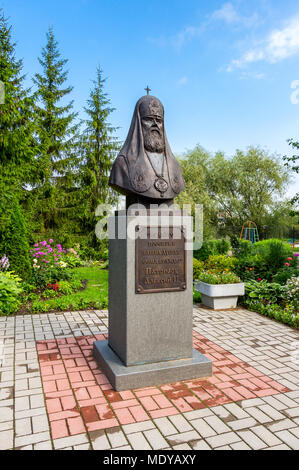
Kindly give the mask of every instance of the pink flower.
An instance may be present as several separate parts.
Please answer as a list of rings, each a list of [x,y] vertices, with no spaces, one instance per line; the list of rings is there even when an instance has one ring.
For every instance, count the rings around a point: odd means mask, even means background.
[[[53,243],[53,239],[49,239],[49,243]]]
[[[292,261],[293,258],[291,257],[286,258],[291,261]]]
[[[261,282],[263,280],[260,278],[258,278],[258,281]]]
[[[34,246],[37,247],[38,247],[38,243],[35,243]]]
[[[285,266],[290,266],[290,263],[287,263],[286,261]]]

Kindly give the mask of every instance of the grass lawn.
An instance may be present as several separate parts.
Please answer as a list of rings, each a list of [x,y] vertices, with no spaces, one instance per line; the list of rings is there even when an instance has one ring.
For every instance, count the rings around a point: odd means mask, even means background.
[[[92,267],[85,267],[75,268],[76,274],[81,281],[87,280],[86,286],[83,290],[67,295],[65,295],[50,299],[32,301],[31,311],[36,313],[41,312],[60,310],[60,311],[67,310],[78,310],[88,308],[106,308],[108,304],[108,271],[97,266]]]

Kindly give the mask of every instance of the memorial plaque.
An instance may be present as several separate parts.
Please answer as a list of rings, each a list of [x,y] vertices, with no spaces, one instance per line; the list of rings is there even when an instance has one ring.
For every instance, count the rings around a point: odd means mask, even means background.
[[[186,273],[185,250],[185,241],[184,232],[182,227],[146,227],[136,226],[136,253],[135,280],[136,294],[172,291],[182,291],[186,289]]]

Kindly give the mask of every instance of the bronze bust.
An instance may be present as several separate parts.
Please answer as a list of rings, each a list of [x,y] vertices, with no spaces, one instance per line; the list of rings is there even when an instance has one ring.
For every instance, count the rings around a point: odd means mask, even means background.
[[[139,202],[145,205],[166,203],[170,205],[175,197],[184,189],[185,185],[180,165],[172,153],[168,143],[164,126],[164,109],[162,104],[155,96],[147,95],[140,98],[136,104],[130,128],[126,140],[113,165],[110,176],[109,185],[122,194],[127,195],[127,206],[132,203]]]

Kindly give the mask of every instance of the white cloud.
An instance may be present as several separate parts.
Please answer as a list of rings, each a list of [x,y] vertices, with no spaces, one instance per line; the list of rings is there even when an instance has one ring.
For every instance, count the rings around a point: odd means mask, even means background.
[[[233,23],[239,21],[239,16],[234,7],[231,3],[225,3],[220,9],[216,10],[212,13],[211,18],[217,20],[223,20],[227,22],[228,23]]]
[[[149,38],[150,41],[160,46],[164,46],[171,45],[175,48],[180,50],[182,46],[189,42],[193,39],[201,36],[205,32],[207,28],[220,21],[223,21],[230,25],[234,24],[236,26],[249,27],[258,22],[258,16],[255,12],[251,17],[244,16],[238,13],[232,3],[228,2],[223,4],[221,8],[210,13],[200,25],[194,26],[190,25],[186,26],[174,36],[169,37]]]
[[[177,85],[181,86],[186,84],[188,82],[188,78],[185,76],[181,78],[180,78],[177,83]]]
[[[214,11],[210,16],[211,20],[221,20],[229,24],[236,24],[238,23],[243,25],[249,27],[258,21],[258,16],[255,12],[252,16],[244,16],[239,14],[232,3],[229,2],[222,5],[220,9]]]
[[[264,61],[270,63],[275,63],[295,55],[299,53],[299,16],[290,20],[285,27],[281,29],[273,30],[267,37],[254,47],[248,51],[239,59],[233,60],[226,70],[230,72],[237,68],[242,68],[249,64],[261,61]]]

